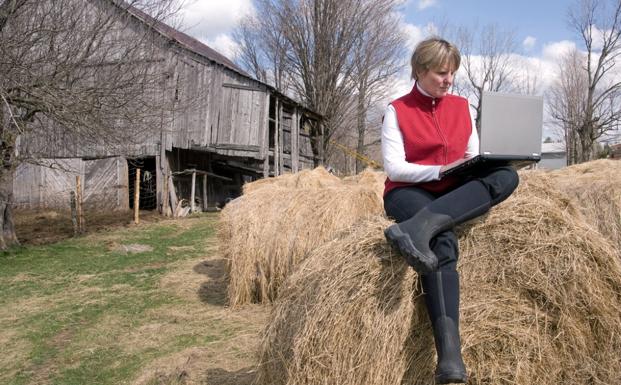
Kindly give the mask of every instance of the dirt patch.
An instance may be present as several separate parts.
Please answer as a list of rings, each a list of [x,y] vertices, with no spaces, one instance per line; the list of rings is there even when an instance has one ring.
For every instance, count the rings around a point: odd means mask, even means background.
[[[226,298],[226,287],[228,282],[226,274],[226,260],[217,254],[214,248],[209,248],[206,255],[198,259],[180,262],[172,271],[164,276],[160,282],[161,287],[188,302],[186,306],[177,305],[159,308],[155,314],[149,314],[151,322],[131,337],[144,344],[151,340],[154,346],[164,346],[166,341],[157,341],[157,335],[186,335],[190,333],[209,334],[219,336],[217,340],[196,348],[187,349],[156,360],[149,364],[134,383],[136,385],[174,385],[178,384],[237,385],[251,385],[256,377],[257,353],[260,339],[259,335],[267,320],[271,306],[252,305],[242,306],[232,309],[228,308]]]
[[[209,362],[213,360],[214,353],[204,348],[190,348],[183,351],[155,360],[150,366],[146,368],[132,385],[196,385],[200,384],[215,385],[251,385],[256,375],[256,368],[250,367],[237,369],[207,368]]]
[[[19,242],[24,245],[40,245],[54,243],[74,236],[73,227],[70,211],[40,210],[15,210],[14,215],[15,227]],[[109,230],[117,228],[134,226],[132,211],[114,211],[106,212],[86,211],[84,215],[87,234]],[[140,211],[140,223],[154,223],[167,219],[154,210],[152,211]]]
[[[28,355],[32,349],[32,345],[25,339],[20,337],[16,332],[2,326],[2,330],[0,333],[0,346],[2,346],[2,353],[0,356],[0,371],[5,378],[12,378],[18,370],[19,364],[27,359]],[[0,322],[1,326],[4,322]]]
[[[153,251],[153,247],[152,247],[148,245],[142,245],[138,243],[133,243],[129,245],[119,245],[116,249],[115,251],[117,251],[121,253],[132,254],[142,253],[146,253],[150,251]]]

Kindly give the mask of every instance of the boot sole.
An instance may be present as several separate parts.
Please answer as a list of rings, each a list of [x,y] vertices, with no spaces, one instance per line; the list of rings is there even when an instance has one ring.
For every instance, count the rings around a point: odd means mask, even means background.
[[[437,260],[431,260],[417,249],[414,245],[409,235],[401,231],[397,224],[395,224],[390,226],[384,231],[385,237],[391,246],[397,250],[403,256],[407,263],[420,273],[425,273],[433,271],[437,269]]]
[[[452,373],[436,375],[435,378],[435,383],[438,384],[446,384],[463,383],[467,383],[467,376],[465,373],[461,373],[457,372],[458,373]]]

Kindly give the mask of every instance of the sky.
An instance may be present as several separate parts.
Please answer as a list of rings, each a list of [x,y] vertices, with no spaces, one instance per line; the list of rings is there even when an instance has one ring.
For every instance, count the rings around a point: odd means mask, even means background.
[[[479,27],[495,24],[501,28],[514,31],[517,45],[516,53],[522,60],[520,65],[522,70],[527,67],[538,74],[539,93],[543,93],[555,79],[558,73],[557,60],[562,53],[575,46],[581,47],[578,36],[568,25],[568,11],[574,0],[405,0],[400,11],[402,23],[395,27],[404,30],[409,38],[408,47],[412,50],[418,42],[441,25]],[[251,0],[185,0],[185,6],[181,13],[181,29],[234,61],[236,45],[230,34],[241,18],[255,11]],[[391,87],[394,91],[390,98],[397,97],[409,91],[412,85],[407,68]]]

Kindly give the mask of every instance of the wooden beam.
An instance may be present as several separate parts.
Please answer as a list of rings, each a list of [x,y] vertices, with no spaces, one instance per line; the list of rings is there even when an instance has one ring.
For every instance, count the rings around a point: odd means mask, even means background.
[[[203,211],[207,211],[208,207],[208,198],[207,185],[208,187],[207,180],[207,176],[208,175],[204,174],[202,179],[203,185],[202,191],[203,199],[203,205],[202,207]]]
[[[192,174],[191,193],[190,204],[190,213],[193,213],[195,210],[194,204],[195,202],[195,198],[196,178],[196,170],[194,170],[194,172]]]

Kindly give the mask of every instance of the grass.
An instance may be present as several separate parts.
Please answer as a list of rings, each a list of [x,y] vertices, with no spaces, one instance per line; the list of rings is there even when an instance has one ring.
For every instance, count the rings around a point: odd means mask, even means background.
[[[266,308],[250,307],[234,312],[224,307],[224,291],[223,262],[214,251],[216,213],[179,220],[171,220],[126,228],[118,228],[69,239],[49,245],[24,246],[0,253],[0,346],[4,347],[0,359],[0,384],[138,384],[241,383],[239,371],[252,372],[254,353],[258,331],[266,313]]]

